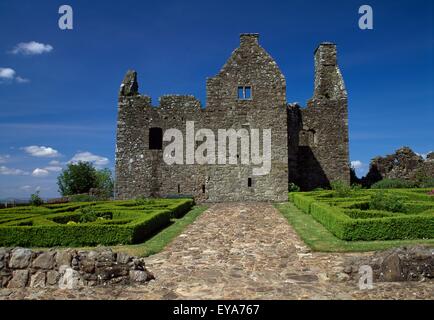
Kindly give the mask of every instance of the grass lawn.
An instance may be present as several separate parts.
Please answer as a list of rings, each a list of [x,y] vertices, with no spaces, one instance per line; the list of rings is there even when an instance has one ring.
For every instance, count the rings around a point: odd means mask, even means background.
[[[376,241],[346,241],[338,239],[321,224],[314,219],[310,214],[307,214],[296,208],[294,204],[290,202],[286,203],[275,204],[275,206],[283,215],[293,227],[303,241],[314,251],[333,252],[349,252],[372,251],[390,248],[399,246],[408,245],[422,244],[434,246],[434,239],[426,240],[398,240]]]

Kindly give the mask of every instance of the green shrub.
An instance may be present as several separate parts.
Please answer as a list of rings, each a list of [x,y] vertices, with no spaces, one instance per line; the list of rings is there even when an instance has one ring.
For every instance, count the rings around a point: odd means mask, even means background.
[[[351,185],[351,190],[353,191],[357,191],[363,189],[363,186],[361,184],[355,183]]]
[[[40,196],[39,197],[39,193],[41,192],[37,191],[35,193],[31,195],[30,201],[30,205],[37,206],[41,206],[44,202]]]
[[[167,207],[172,213],[172,218],[179,218],[183,216],[184,214],[188,212],[190,208],[194,205],[194,201],[191,199],[185,199],[173,204]]]
[[[422,180],[419,185],[419,187],[424,188],[434,188],[434,178],[427,178],[423,180]]]
[[[349,209],[344,211],[345,214],[351,218],[356,219],[365,219],[372,218],[389,217],[395,216],[399,213],[391,213],[386,211],[376,210],[369,210],[353,209]]]
[[[0,226],[0,244],[6,246],[40,246],[42,247],[59,246],[106,245],[111,245],[135,243],[140,242],[150,235],[170,222],[171,212],[166,210],[158,211],[126,224],[118,225],[103,224],[95,222],[91,223],[46,224],[27,226]]]
[[[79,223],[82,223],[93,222],[99,219],[105,219],[103,220],[111,219],[112,217],[111,213],[101,213],[97,211],[94,207],[90,206],[86,206],[78,210],[79,215],[80,213]]]
[[[384,179],[374,183],[371,187],[371,189],[384,189],[403,188],[414,188],[416,187],[416,183],[409,181],[401,179]]]
[[[317,188],[316,188],[312,191],[323,191],[326,189],[319,187]]]
[[[331,182],[331,187],[334,192],[334,196],[339,197],[348,197],[351,193],[351,187],[347,184],[339,180],[337,181],[335,181]]]
[[[303,193],[295,193],[293,196],[294,201],[295,205],[307,213],[310,213],[310,208],[311,204],[315,202],[315,199],[312,198],[304,195]]]
[[[369,208],[375,210],[381,210],[393,212],[406,212],[405,205],[401,197],[396,195],[383,192],[377,192],[371,196],[369,203]]]
[[[348,238],[348,228],[350,228],[352,219],[351,219],[338,209],[326,205],[318,202],[316,202],[311,204],[311,215],[318,221],[322,224],[330,231],[336,236],[341,239],[345,239]]]
[[[149,205],[153,205],[157,202],[153,199],[151,199],[143,197],[139,197],[135,199],[135,203],[133,204],[136,206]]]
[[[288,184],[288,191],[291,192],[298,192],[300,191],[300,187],[294,183],[292,183],[292,182]]]
[[[70,196],[70,201],[73,202],[90,202],[95,201],[97,200],[95,196],[90,195],[86,194],[76,194],[78,195],[74,195]]]

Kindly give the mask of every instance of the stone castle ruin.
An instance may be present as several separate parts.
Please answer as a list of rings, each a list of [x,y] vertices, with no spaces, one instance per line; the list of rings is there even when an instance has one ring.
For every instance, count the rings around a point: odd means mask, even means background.
[[[158,107],[152,106],[151,97],[139,94],[136,71],[128,71],[122,84],[119,95],[116,155],[116,180],[115,191],[117,199],[127,199],[141,196],[150,197],[159,197],[189,195],[200,201],[218,202],[225,201],[287,201],[288,183],[293,182],[305,190],[328,186],[331,181],[338,180],[349,183],[350,177],[348,139],[348,124],[347,95],[342,76],[338,67],[336,45],[331,43],[322,43],[315,51],[315,70],[314,93],[306,108],[286,102],[286,80],[273,58],[258,44],[259,34],[240,34],[240,44],[217,75],[206,80],[206,105],[203,109],[199,100],[192,96],[170,95],[162,96]],[[269,174],[253,176],[252,171],[257,165],[242,163],[240,142],[237,147],[237,164],[167,164],[163,159],[164,149],[170,142],[162,141],[166,129],[177,128],[186,136],[186,121],[192,121],[197,129],[204,128],[211,129],[216,135],[219,129],[233,129],[238,132],[243,129],[250,131],[271,129],[271,169]],[[200,145],[204,139],[196,136],[196,146]],[[231,156],[228,142],[226,156]]]

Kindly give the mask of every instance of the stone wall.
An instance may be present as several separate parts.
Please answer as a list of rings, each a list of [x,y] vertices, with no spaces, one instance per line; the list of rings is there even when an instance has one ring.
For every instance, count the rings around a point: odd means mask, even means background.
[[[364,257],[354,256],[356,257],[349,257],[345,263],[345,272],[356,279],[360,276],[358,274],[360,266],[368,265],[372,268],[373,274],[374,282],[416,281],[425,281],[434,279],[434,248],[422,246],[413,246],[411,247],[404,247],[394,248],[382,251],[378,251],[371,255]]]
[[[115,253],[108,249],[103,248],[93,251],[62,250],[34,251],[24,248],[0,248],[0,288],[45,287],[58,287],[62,289],[73,289],[82,286],[91,286],[142,283],[146,282],[154,278],[152,274],[146,270],[143,259],[135,258],[123,253]]]

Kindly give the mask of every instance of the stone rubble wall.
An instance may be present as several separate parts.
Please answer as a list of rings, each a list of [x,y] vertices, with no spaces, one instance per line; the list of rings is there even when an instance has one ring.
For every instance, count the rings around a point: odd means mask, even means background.
[[[373,159],[370,164],[370,168],[368,174],[361,180],[362,184],[369,186],[382,179],[405,179],[411,181],[416,181],[421,176],[434,178],[434,153],[432,152],[427,155],[425,160],[421,155],[416,154],[413,150],[408,147],[404,146],[395,151],[395,153],[382,157],[378,156]]]
[[[18,248],[0,248],[0,288],[16,288],[31,287],[35,288],[56,287],[63,289],[73,289],[84,286],[124,285],[137,283],[144,283],[155,278],[145,267],[144,259],[132,257],[124,253],[115,253],[110,249],[102,248],[92,251],[81,251],[72,249],[41,251],[33,251],[29,249],[16,247]]]

